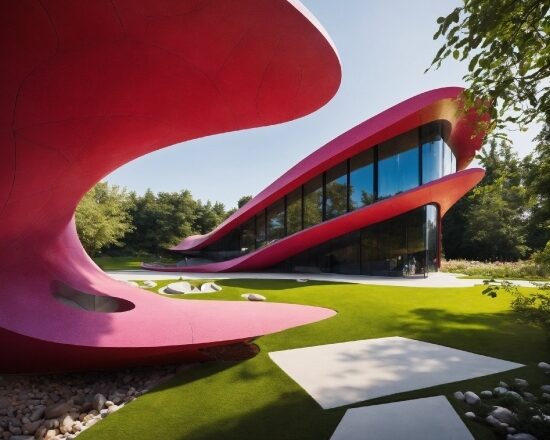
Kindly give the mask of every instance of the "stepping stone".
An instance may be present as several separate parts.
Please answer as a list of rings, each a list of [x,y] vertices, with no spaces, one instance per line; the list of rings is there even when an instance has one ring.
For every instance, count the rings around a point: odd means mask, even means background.
[[[347,410],[343,418],[332,436],[330,440],[363,440],[367,439],[388,440],[406,439],[411,440],[474,440],[472,435],[444,396],[432,397],[358,408],[354,408]]]
[[[379,397],[487,375],[522,367],[523,365],[425,342],[399,337],[387,337],[274,352],[269,354],[272,360],[303,388],[324,409],[347,405]]]

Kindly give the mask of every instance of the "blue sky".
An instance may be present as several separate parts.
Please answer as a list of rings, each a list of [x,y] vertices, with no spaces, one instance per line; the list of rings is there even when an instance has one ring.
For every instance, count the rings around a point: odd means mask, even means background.
[[[302,0],[330,34],[339,52],[343,71],[341,87],[335,97],[325,106],[313,114],[289,123],[208,137],[175,145],[130,162],[107,177],[106,181],[142,193],[149,187],[154,191],[167,191],[190,190],[195,198],[222,202],[230,209],[242,195],[255,195],[297,162],[338,135],[389,107],[421,92],[444,86],[464,86],[463,77],[467,64],[449,60],[438,70],[424,74],[441,42],[433,42],[437,16],[445,15],[460,3],[455,0],[424,0],[420,2],[408,0]],[[531,130],[526,133],[511,132],[510,136],[518,153],[523,156],[530,151],[536,130]]]

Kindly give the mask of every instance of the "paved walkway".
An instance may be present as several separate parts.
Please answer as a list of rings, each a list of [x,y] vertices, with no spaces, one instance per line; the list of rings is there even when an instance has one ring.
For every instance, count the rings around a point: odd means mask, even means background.
[[[352,283],[374,285],[381,285],[411,287],[431,287],[435,288],[470,287],[482,284],[483,279],[460,279],[460,275],[441,272],[432,273],[426,278],[422,277],[416,278],[400,278],[365,276],[333,274],[316,274],[249,272],[227,273],[198,273],[176,272],[167,273],[142,270],[127,270],[123,271],[106,271],[109,275],[116,279],[123,280],[157,280],[176,279],[180,277],[187,279],[292,279],[303,278],[322,281]],[[534,287],[529,281],[521,280],[512,280],[516,285],[527,287]]]

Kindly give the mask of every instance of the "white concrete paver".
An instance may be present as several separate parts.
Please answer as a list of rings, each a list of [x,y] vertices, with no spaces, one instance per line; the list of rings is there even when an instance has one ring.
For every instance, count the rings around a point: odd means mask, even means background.
[[[387,337],[310,347],[269,353],[270,358],[306,391],[322,408],[327,409],[375,398],[491,374],[522,367],[523,365],[430,343],[399,337]]]
[[[380,440],[474,440],[472,435],[444,396],[437,396],[426,398],[350,409],[346,412],[330,440],[363,440],[367,439]]]
[[[198,273],[176,272],[159,272],[143,270],[129,270],[125,271],[108,271],[107,274],[116,279],[123,280],[157,280],[176,279],[182,277],[186,279],[296,279],[304,278],[311,280],[376,285],[398,286],[405,287],[431,287],[435,288],[470,287],[482,284],[483,279],[460,279],[460,275],[441,272],[435,272],[424,278],[400,278],[331,274],[285,273],[251,272],[225,273]],[[521,280],[510,280],[518,285],[526,287],[534,287],[529,281]]]

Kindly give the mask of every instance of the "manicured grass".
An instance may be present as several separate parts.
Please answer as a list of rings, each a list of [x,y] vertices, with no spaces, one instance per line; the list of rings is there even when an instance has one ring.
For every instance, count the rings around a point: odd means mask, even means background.
[[[92,259],[101,269],[106,270],[133,270],[140,269],[142,260],[135,257],[96,257]]]
[[[455,390],[481,390],[494,388],[500,379],[507,381],[515,377],[526,378],[536,390],[546,378],[536,367],[537,362],[550,359],[550,345],[542,331],[519,324],[509,309],[509,299],[504,293],[494,300],[481,295],[482,287],[446,289],[411,288],[311,282],[301,284],[291,280],[220,280],[223,291],[215,294],[185,295],[186,300],[241,300],[240,295],[247,292],[259,292],[271,301],[313,305],[331,308],[339,312],[334,318],[259,338],[260,354],[254,358],[243,362],[214,362],[203,364],[178,375],[167,383],[134,401],[81,435],[81,440],[142,439],[159,438],[164,440],[211,439],[278,439],[329,439],[348,406],[325,411],[270,360],[267,354],[272,351],[331,343],[389,336],[402,336],[526,364],[524,368],[491,376],[366,401],[351,406],[361,406],[445,394],[461,416],[467,409],[451,397]],[[469,420],[464,421],[477,439],[487,440],[496,438],[489,429]]]

